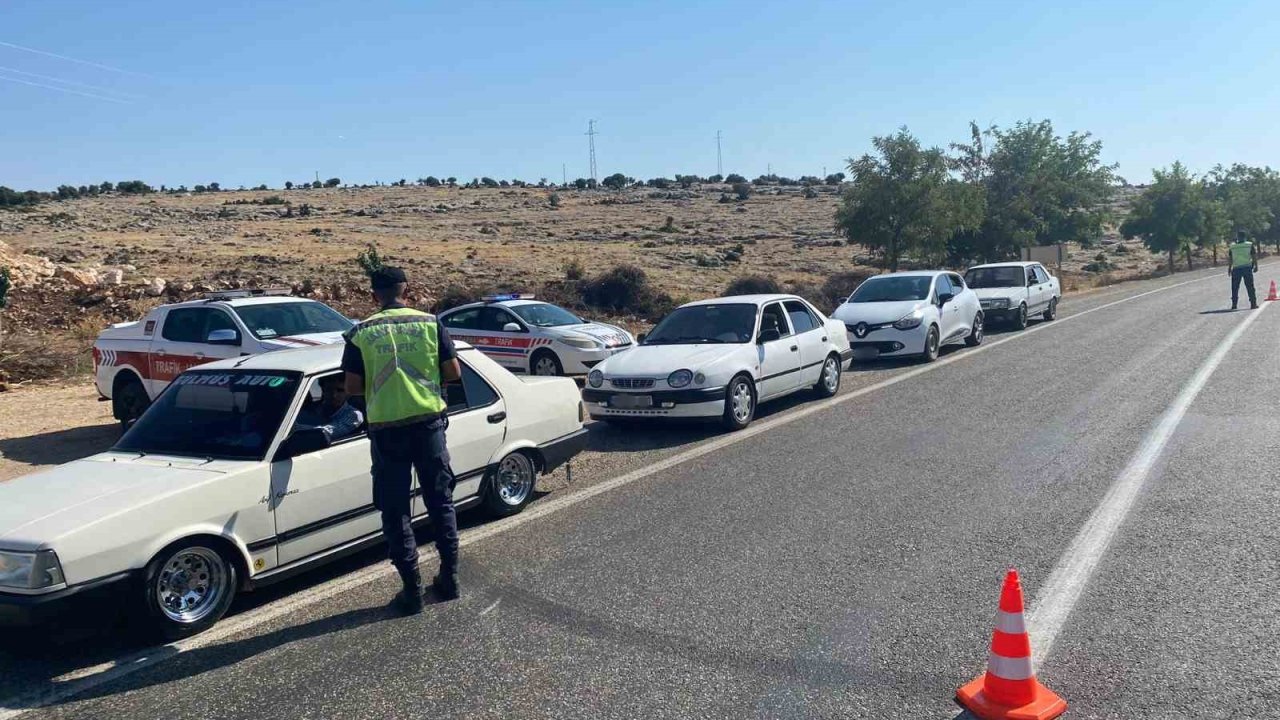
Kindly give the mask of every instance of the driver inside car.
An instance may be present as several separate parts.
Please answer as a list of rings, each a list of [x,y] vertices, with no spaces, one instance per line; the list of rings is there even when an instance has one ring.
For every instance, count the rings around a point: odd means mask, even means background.
[[[365,420],[363,413],[348,403],[342,375],[332,375],[319,379],[321,397],[319,401],[309,401],[300,412],[295,427],[321,427],[331,443],[355,434],[362,426]]]

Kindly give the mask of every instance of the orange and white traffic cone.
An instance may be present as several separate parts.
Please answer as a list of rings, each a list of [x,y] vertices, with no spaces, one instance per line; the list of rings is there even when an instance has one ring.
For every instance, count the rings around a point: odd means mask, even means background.
[[[1016,570],[1010,568],[1004,580],[986,674],[957,689],[956,701],[977,717],[986,720],[1049,720],[1064,713],[1068,706],[1063,699],[1037,681],[1031,663],[1031,646],[1024,619],[1023,593]]]
[[[1280,300],[1280,297],[1277,296],[1277,285],[1275,280],[1272,280],[1270,284],[1270,288],[1268,296],[1264,299],[1267,301],[1275,301]]]

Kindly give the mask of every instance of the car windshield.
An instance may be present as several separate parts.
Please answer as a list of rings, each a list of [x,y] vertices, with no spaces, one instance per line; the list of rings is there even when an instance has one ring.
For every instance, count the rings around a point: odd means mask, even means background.
[[[846,302],[850,303],[896,302],[925,300],[929,295],[933,276],[921,275],[913,276],[890,276],[870,278],[857,288]]]
[[[1023,268],[1019,266],[1006,266],[1002,267],[987,267],[970,269],[965,276],[966,285],[973,289],[990,288],[1021,287],[1025,285],[1025,276]]]
[[[275,338],[318,333],[344,332],[352,327],[353,323],[328,306],[318,302],[283,302],[237,306],[233,308],[248,329],[259,339],[266,340]]]
[[[746,343],[751,341],[754,332],[757,308],[755,304],[716,304],[688,306],[677,309],[663,319],[645,339],[644,345],[714,343]]]
[[[300,384],[300,373],[264,371],[208,371],[188,371],[175,379],[156,401],[116,444],[113,450],[145,453],[228,459],[261,460],[275,436]]]
[[[547,303],[529,304],[508,306],[508,308],[528,324],[537,327],[552,327],[583,324],[583,320],[577,316],[558,306]]]

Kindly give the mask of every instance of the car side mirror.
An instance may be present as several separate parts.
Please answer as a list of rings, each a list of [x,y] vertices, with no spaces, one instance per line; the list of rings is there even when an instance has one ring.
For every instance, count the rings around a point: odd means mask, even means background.
[[[1030,287],[1034,286],[1038,284],[1038,282],[1035,277],[1029,277],[1027,282],[1027,286]]]
[[[647,336],[647,333],[640,333],[637,337],[637,343],[643,343]]]
[[[219,329],[210,332],[206,340],[207,344],[215,345],[236,346],[240,345],[240,339],[238,331],[227,329]]]
[[[514,333],[521,332],[522,330],[521,326],[517,323],[513,322],[508,322],[503,326],[502,330],[503,332]]]
[[[938,305],[940,306],[944,305],[954,299],[954,294],[945,292],[938,294]]]
[[[781,337],[779,330],[770,328],[772,329],[765,329],[760,331],[758,338],[757,343],[762,345],[771,342],[779,340]]]
[[[284,460],[328,448],[331,443],[330,438],[322,427],[309,427],[295,430],[289,436],[281,445],[275,456],[275,460]]]

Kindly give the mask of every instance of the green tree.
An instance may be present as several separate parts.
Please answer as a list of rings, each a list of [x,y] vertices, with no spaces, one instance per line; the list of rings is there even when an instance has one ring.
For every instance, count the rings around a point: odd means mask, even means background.
[[[325,181],[324,186],[327,188],[332,188],[337,187],[341,184],[341,180],[335,177],[334,178],[330,178]]]
[[[1227,169],[1220,165],[1213,169],[1205,180],[1211,195],[1222,203],[1230,231],[1242,231],[1264,243],[1274,244],[1280,253],[1280,174],[1268,167],[1260,168],[1236,163]]]
[[[1202,220],[1195,241],[1196,246],[1211,253],[1213,265],[1217,267],[1219,247],[1226,242],[1229,236],[1230,224],[1226,210],[1222,202],[1212,197],[1212,189],[1205,186],[1202,208]]]
[[[971,189],[949,175],[947,157],[937,148],[923,148],[918,140],[904,126],[894,135],[873,138],[875,153],[848,160],[848,167],[852,179],[836,212],[836,226],[853,242],[859,243],[883,255],[890,271],[897,271],[901,257],[911,254],[938,257],[947,238],[962,229],[976,225],[981,219],[980,204]]]
[[[620,190],[626,187],[627,181],[627,177],[622,173],[615,173],[603,179],[601,183],[604,187],[616,190]]]
[[[1175,162],[1168,170],[1153,170],[1154,182],[1137,199],[1120,229],[1125,238],[1140,237],[1147,248],[1156,253],[1167,253],[1170,273],[1174,272],[1175,256],[1180,252],[1185,253],[1190,268],[1192,246],[1204,233],[1206,200],[1203,187],[1180,162]]]
[[[295,184],[291,181],[286,181],[285,185],[285,189],[288,190],[292,190]]]

